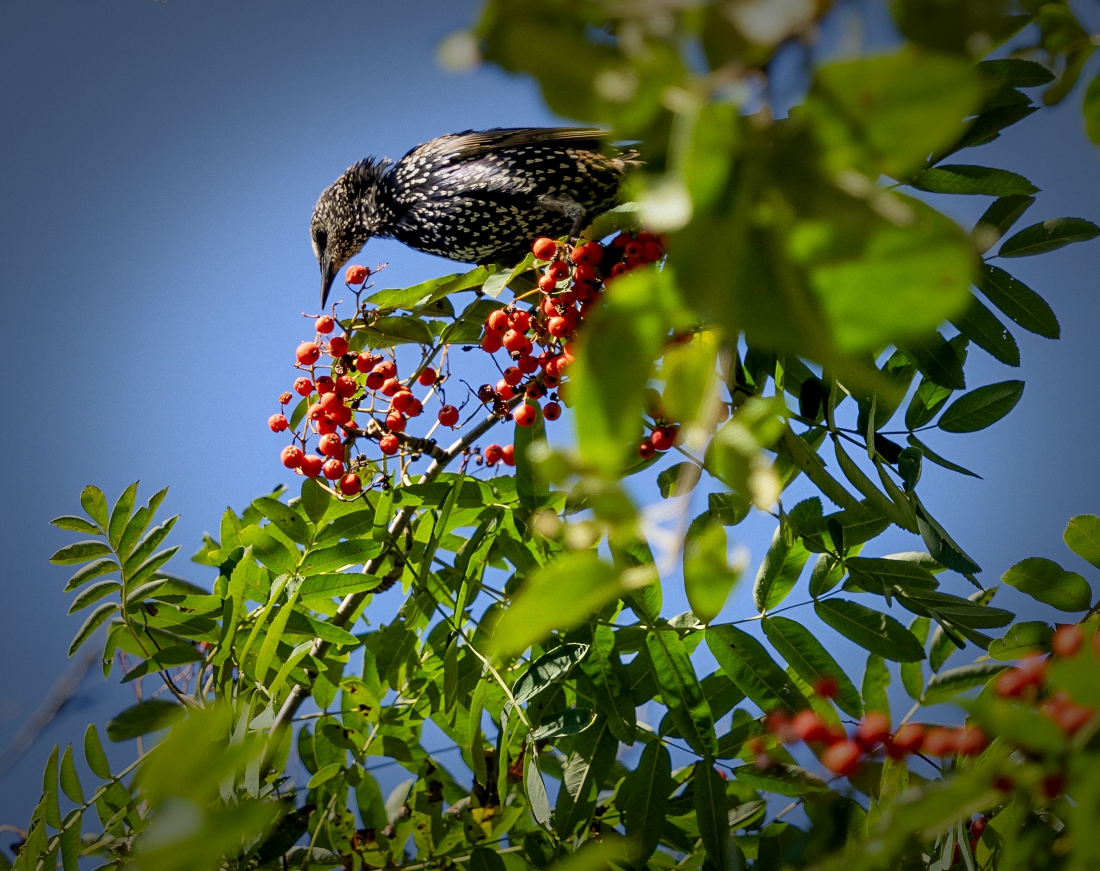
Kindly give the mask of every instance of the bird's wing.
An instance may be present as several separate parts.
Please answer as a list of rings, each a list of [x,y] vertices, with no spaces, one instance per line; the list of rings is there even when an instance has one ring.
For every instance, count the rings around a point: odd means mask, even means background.
[[[470,159],[491,151],[534,145],[548,145],[559,144],[599,150],[608,137],[608,132],[595,128],[496,128],[484,131],[467,131],[436,139],[449,154],[461,159]]]

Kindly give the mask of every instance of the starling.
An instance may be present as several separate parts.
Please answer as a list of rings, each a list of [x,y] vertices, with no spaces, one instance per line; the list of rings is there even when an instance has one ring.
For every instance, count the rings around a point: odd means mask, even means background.
[[[599,130],[566,128],[495,129],[445,135],[415,148],[398,161],[368,159],[356,163],[320,195],[311,220],[312,245],[321,269],[321,300],[324,307],[336,273],[373,236],[393,238],[413,248],[461,262],[513,264],[521,260],[537,236],[577,235],[584,223],[615,206],[623,170],[639,161],[637,153],[629,150],[610,157],[600,151],[606,134]]]

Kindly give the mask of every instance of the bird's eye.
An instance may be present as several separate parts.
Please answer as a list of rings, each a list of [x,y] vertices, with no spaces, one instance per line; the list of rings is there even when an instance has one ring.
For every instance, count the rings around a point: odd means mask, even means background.
[[[322,251],[327,247],[327,233],[323,231],[317,231],[314,235],[314,243],[319,250]]]

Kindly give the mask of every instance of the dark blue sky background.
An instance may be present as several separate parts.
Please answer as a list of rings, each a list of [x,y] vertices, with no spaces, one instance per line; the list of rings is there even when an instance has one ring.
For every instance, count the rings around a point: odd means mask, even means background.
[[[417,142],[460,129],[552,123],[532,83],[487,69],[460,76],[441,72],[433,58],[439,39],[473,19],[473,0],[392,4],[345,0],[308,4],[271,0],[6,0],[0,9],[0,277],[6,460],[0,464],[0,595],[0,744],[5,744],[67,666],[65,651],[82,618],[63,618],[72,597],[60,591],[71,571],[48,565],[49,554],[73,537],[46,526],[50,517],[75,511],[81,486],[96,482],[112,498],[137,477],[144,495],[171,484],[165,509],[183,514],[170,540],[191,554],[227,504],[238,507],[283,479],[276,455],[283,442],[265,429],[277,395],[293,381],[292,348],[309,333],[298,313],[316,306],[317,271],[306,233],[317,194],[351,163],[369,153],[398,157]],[[982,565],[987,584],[1024,556],[1046,555],[1098,581],[1060,542],[1070,515],[1100,511],[1096,457],[1100,247],[1094,243],[1006,265],[1051,302],[1063,324],[1063,340],[1052,343],[1017,330],[1028,388],[1015,414],[975,436],[932,436],[933,447],[985,476],[981,482],[927,467],[921,491],[927,505]],[[1022,172],[1044,190],[1028,218],[1100,217],[1100,160],[1081,130],[1079,90],[1061,107],[1029,119],[972,158]],[[89,719],[101,723],[132,699],[130,690],[92,674],[78,695],[7,777],[0,792],[0,823],[26,824],[50,744],[78,740]],[[446,262],[376,240],[358,262],[391,261],[378,286],[404,286],[452,269]],[[757,565],[771,535],[772,521],[756,516],[735,531]],[[975,348],[971,386],[1017,377]],[[727,605],[726,620],[751,613],[748,579]],[[875,554],[921,547],[914,537],[894,531]],[[989,201],[980,199],[953,207],[961,221],[974,220]],[[668,614],[686,609],[681,590],[671,583],[665,593]],[[206,581],[204,571],[177,559],[175,571]]]

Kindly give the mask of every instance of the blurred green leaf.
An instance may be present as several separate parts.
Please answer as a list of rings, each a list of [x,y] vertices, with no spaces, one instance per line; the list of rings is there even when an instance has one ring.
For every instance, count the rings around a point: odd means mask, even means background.
[[[1092,591],[1088,581],[1078,573],[1066,571],[1049,559],[1034,557],[1018,562],[1002,575],[1002,581],[1033,597],[1039,601],[1066,612],[1086,611],[1091,607]]]
[[[1082,107],[1087,135],[1095,145],[1100,146],[1100,75],[1094,77],[1085,94]]]
[[[796,583],[809,557],[809,552],[786,524],[782,521],[774,532],[771,544],[760,566],[754,585],[753,592],[754,604],[761,613],[773,609],[784,600]]]
[[[117,743],[166,728],[182,719],[187,710],[179,704],[160,699],[148,699],[123,711],[107,723],[107,735],[110,740]]]
[[[717,366],[718,343],[714,333],[707,331],[694,334],[688,342],[675,344],[665,351],[661,368],[661,376],[665,383],[663,398],[664,411],[670,419],[689,426],[702,412],[707,410],[706,402],[711,396],[717,384]]]
[[[549,484],[540,477],[532,461],[531,452],[533,446],[536,451],[545,449],[546,438],[545,425],[541,408],[537,402],[530,403],[536,410],[536,418],[533,425],[526,427],[515,426],[514,441],[514,456],[516,468],[516,491],[521,506],[525,511],[530,512],[545,504],[549,497],[550,491]]]
[[[693,613],[704,623],[708,623],[717,617],[723,608],[734,585],[740,576],[740,566],[730,566],[726,529],[719,523],[709,522],[696,534],[689,533],[685,539],[683,563],[685,591]]]
[[[574,665],[581,661],[589,651],[589,645],[569,642],[559,646],[544,654],[534,661],[512,687],[512,693],[515,704],[522,704],[567,675]]]

